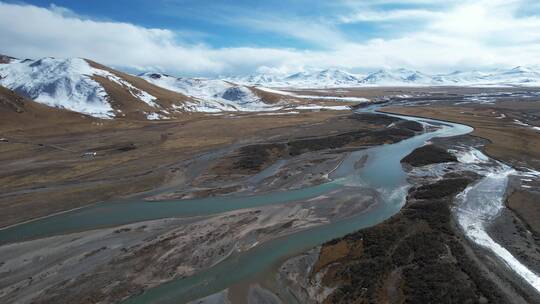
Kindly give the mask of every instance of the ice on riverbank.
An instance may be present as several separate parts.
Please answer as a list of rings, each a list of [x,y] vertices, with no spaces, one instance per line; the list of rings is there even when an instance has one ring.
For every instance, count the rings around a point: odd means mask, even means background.
[[[485,163],[489,162],[489,158],[484,154],[480,151],[476,149],[471,149],[464,151],[460,151],[452,150],[453,153],[456,157],[460,163],[473,164]]]
[[[458,222],[468,238],[469,238],[475,243],[493,252],[505,264],[528,283],[535,289],[540,292],[540,277],[515,258],[509,251],[493,240],[486,231],[487,227],[499,214],[504,207],[504,201],[509,176],[517,172],[504,164],[500,164],[477,183],[469,187],[457,196],[457,204],[456,211]],[[487,156],[475,152],[471,154],[480,159],[487,159]]]

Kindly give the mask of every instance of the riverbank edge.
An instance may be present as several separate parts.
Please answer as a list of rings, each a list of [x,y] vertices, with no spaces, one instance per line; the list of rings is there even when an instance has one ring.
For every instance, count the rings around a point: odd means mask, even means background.
[[[317,258],[311,258],[312,262],[309,266],[308,276],[301,277],[301,283],[288,282],[294,285],[286,289],[295,293],[295,297],[306,303],[347,303],[347,296],[352,290],[342,291],[344,281],[339,282],[328,278],[328,274],[347,273],[344,269],[336,270],[336,268],[362,259],[358,248],[362,246],[348,244],[344,248],[343,241],[367,230],[378,230],[393,221],[408,217],[408,210],[415,201],[414,194],[422,184],[416,184],[409,193],[407,203],[399,213],[390,219],[378,225],[324,244],[318,250]],[[462,191],[454,191],[450,198],[445,199],[448,211],[449,224],[457,242],[462,249],[461,261],[458,263],[469,265],[469,274],[477,274],[476,280],[482,288],[478,288],[484,294],[474,300],[481,302],[486,301],[497,303],[523,303],[538,302],[540,298],[529,286],[522,286],[524,282],[491,253],[483,248],[469,241],[459,226],[451,209],[455,197]],[[322,292],[321,288],[332,289],[332,293],[321,301],[315,301],[307,296],[315,291]],[[295,265],[306,263],[302,256],[298,256],[296,261],[291,259],[285,269],[294,269]],[[406,295],[402,293],[394,293],[394,300],[404,300]],[[381,300],[381,288],[375,293],[377,297],[370,300]],[[467,185],[473,184],[479,177],[469,179]],[[384,280],[396,280],[395,272],[392,277],[385,277]],[[445,139],[437,139],[436,142],[445,141]],[[377,238],[377,242],[383,242],[381,238]],[[371,275],[370,280],[378,280]],[[286,277],[282,271],[280,277]],[[355,287],[361,289],[366,287],[357,286]],[[451,301],[448,298],[442,300]],[[350,285],[350,274],[348,281]],[[388,288],[385,283],[383,287]],[[389,300],[386,296],[385,301]]]

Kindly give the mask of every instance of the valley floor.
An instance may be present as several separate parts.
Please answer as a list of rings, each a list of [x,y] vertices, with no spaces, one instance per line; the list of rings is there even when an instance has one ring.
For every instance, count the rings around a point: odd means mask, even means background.
[[[250,142],[255,142],[286,134],[292,137],[302,134],[322,134],[349,130],[351,126],[336,124],[336,130],[325,130],[317,125],[340,117],[344,111],[304,112],[296,115],[260,116],[256,114],[227,114],[220,116],[197,114],[187,115],[183,120],[161,121],[83,120],[75,123],[58,121],[36,126],[2,125],[0,129],[0,137],[7,141],[0,143],[0,207],[2,211],[0,227],[4,227],[17,223],[84,206],[97,202],[153,190],[157,187],[175,186],[184,184],[184,168],[194,156],[229,146],[219,153],[223,153]]]
[[[536,274],[540,272],[540,210],[537,205],[540,184],[540,112],[538,101],[514,97],[487,103],[472,103],[464,95],[499,94],[500,89],[378,89],[300,92],[298,93],[367,98],[392,105],[383,111],[451,121],[475,127],[472,135],[432,140],[430,145],[418,149],[403,160],[409,188],[406,204],[399,213],[377,225],[337,238],[318,247],[287,243],[287,238],[377,210],[383,201],[377,189],[355,184],[332,184],[343,175],[360,175],[368,157],[349,158],[368,148],[402,141],[425,132],[424,125],[380,114],[339,111],[302,111],[298,114],[261,115],[257,113],[191,114],[173,121],[87,120],[75,124],[61,121],[47,127],[1,126],[0,131],[0,194],[0,301],[8,303],[144,303],[154,299],[167,302],[222,303],[390,303],[417,302],[540,303],[537,292],[512,272],[495,254],[471,241],[457,219],[456,196],[477,182],[501,161],[519,171],[509,179],[506,207],[487,229],[490,236]],[[494,160],[475,159],[474,150],[483,151]],[[219,266],[237,269],[220,278]],[[281,253],[279,248],[304,255],[293,256]],[[265,271],[260,264],[271,263],[274,271]],[[181,298],[166,298],[179,292]]]
[[[365,114],[359,115],[348,112],[321,111],[289,116],[232,115],[225,117],[198,117],[193,120],[122,126],[113,125],[97,126],[98,131],[42,135],[40,130],[5,132],[3,161],[8,171],[3,175],[5,192],[2,198],[6,212],[2,218],[4,224],[10,224],[45,215],[58,214],[17,226],[8,227],[0,231],[0,245],[1,269],[0,298],[12,302],[110,302],[115,302],[167,281],[193,275],[227,258],[274,239],[362,213],[378,201],[373,190],[342,187],[332,191],[332,184],[302,195],[304,188],[323,184],[350,151],[402,140],[422,130],[422,126],[381,115]],[[218,205],[208,205],[213,210],[199,211],[182,210],[166,213],[169,207],[184,203],[178,199],[202,199],[233,194],[241,196],[267,195],[276,190],[298,192],[298,198],[291,197],[279,204],[273,198],[259,206],[246,199],[244,205],[225,201]],[[87,208],[83,206],[116,196],[118,202],[109,201],[104,208],[120,208],[133,201],[133,209],[114,215],[106,215],[99,204]],[[136,208],[150,208],[159,215],[140,211]],[[117,198],[134,192],[138,194],[122,200]],[[81,207],[63,214],[58,212]],[[354,170],[362,169],[359,161]]]
[[[346,236],[327,243],[320,248],[286,261],[279,270],[279,279],[283,284],[281,292],[291,293],[302,303],[317,303],[316,295],[323,295],[324,303],[422,303],[426,302],[449,303],[540,303],[537,284],[532,286],[515,273],[497,254],[469,239],[469,231],[464,232],[458,221],[460,208],[455,198],[466,187],[475,184],[492,162],[473,153],[459,161],[470,164],[460,168],[452,165],[453,161],[443,152],[418,149],[403,161],[410,163],[410,179],[414,187],[410,190],[406,205],[399,214],[379,225]],[[505,100],[497,102],[494,98],[483,104],[460,101],[423,102],[383,108],[382,112],[404,114],[460,123],[475,127],[471,135],[448,140],[436,139],[431,147],[442,147],[441,151],[455,151],[477,149],[484,151],[488,156],[515,168],[515,174],[510,176],[505,202],[506,207],[497,212],[494,220],[487,223],[487,234],[536,275],[540,272],[540,238],[538,227],[539,211],[537,207],[539,192],[540,129],[540,107],[536,101]]]

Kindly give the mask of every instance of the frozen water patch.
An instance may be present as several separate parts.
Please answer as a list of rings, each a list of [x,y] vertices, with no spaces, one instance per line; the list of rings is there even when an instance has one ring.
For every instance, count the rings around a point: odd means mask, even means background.
[[[456,156],[459,162],[469,164],[475,164],[486,163],[490,161],[490,159],[484,154],[480,151],[476,149],[473,148],[466,151],[449,150]]]
[[[397,203],[400,207],[400,208],[404,206],[406,202],[407,196],[407,194],[411,186],[407,184],[392,190],[386,189],[377,189],[384,201]]]
[[[534,178],[540,178],[540,171],[538,171],[528,168],[520,168],[520,170],[519,175],[523,177]],[[530,181],[532,181],[531,179]]]
[[[475,243],[491,251],[497,256],[510,268],[540,293],[540,277],[520,262],[506,249],[492,239],[487,232],[486,228],[495,218],[504,207],[503,198],[504,200],[509,175],[516,174],[515,170],[499,162],[499,166],[474,185],[470,186],[457,196],[457,200],[456,213],[459,224],[464,231],[466,236]]]

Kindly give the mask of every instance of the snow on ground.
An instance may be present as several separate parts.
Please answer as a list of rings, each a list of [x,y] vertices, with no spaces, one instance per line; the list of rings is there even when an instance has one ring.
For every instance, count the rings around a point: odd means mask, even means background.
[[[300,112],[296,111],[289,111],[287,112],[275,112],[259,113],[256,115],[261,116],[266,116],[283,115],[291,115],[300,114]]]
[[[160,120],[167,119],[169,118],[161,113],[153,112],[146,114],[146,118],[149,120]]]
[[[514,123],[517,125],[529,128],[536,131],[540,131],[540,127],[530,125],[519,120],[515,119],[514,118]]]
[[[160,106],[154,102],[157,98],[146,92],[135,87],[130,83],[115,75],[107,71],[98,69],[93,69],[93,75],[101,76],[107,78],[107,79],[127,88],[131,95],[137,99],[141,100],[147,104],[152,107],[158,107]]]
[[[37,60],[13,60],[8,64],[0,64],[0,84],[38,102],[54,107],[63,108],[101,118],[113,118],[116,114],[109,101],[109,96],[103,87],[96,81],[91,78],[96,75],[104,77],[127,88],[134,97],[153,107],[158,107],[154,102],[155,98],[148,93],[136,88],[128,82],[107,71],[91,67],[84,59],[78,58],[59,59],[53,58],[44,58]]]
[[[269,105],[265,103],[247,87],[231,83],[223,80],[215,79],[193,78],[179,78],[163,74],[155,73],[146,73],[139,76],[147,81],[163,88],[189,96],[197,100],[197,102],[189,102],[179,107],[185,111],[204,112],[237,111],[270,111],[280,109],[282,107]]]
[[[451,152],[455,155],[459,162],[469,164],[474,164],[485,163],[489,162],[489,158],[479,150],[473,148],[467,151],[462,151],[450,150],[450,153]]]
[[[114,118],[114,112],[107,100],[107,93],[97,82],[90,78],[94,71],[84,59],[67,59],[61,60],[50,58],[45,58],[38,60],[14,60],[8,64],[0,65],[0,85],[4,86],[30,98],[50,106],[63,108],[101,118]]]
[[[348,110],[352,109],[348,106],[334,106],[314,105],[300,105],[302,106],[298,106],[294,107],[294,109],[301,110],[319,110],[323,109],[334,110]]]
[[[297,98],[306,99],[328,100],[342,101],[347,102],[357,102],[361,103],[370,102],[370,100],[366,98],[358,97],[343,97],[327,96],[307,95],[291,95]]]
[[[361,103],[370,102],[370,100],[366,98],[358,97],[347,97],[329,96],[307,95],[298,95],[292,92],[269,88],[263,87],[257,87],[257,89],[271,93],[287,96],[303,99],[310,99],[327,100],[331,100],[349,102],[356,102]]]
[[[477,244],[491,251],[497,256],[510,268],[534,288],[540,292],[540,277],[535,273],[529,269],[518,260],[507,250],[490,237],[486,230],[487,227],[495,218],[504,207],[504,199],[509,176],[517,173],[515,170],[499,162],[498,166],[488,173],[478,182],[470,186],[457,196],[457,204],[456,211],[458,222],[464,231],[467,237]],[[473,163],[479,160],[489,159],[484,155],[480,156],[477,152],[472,151],[464,160],[472,160]]]

